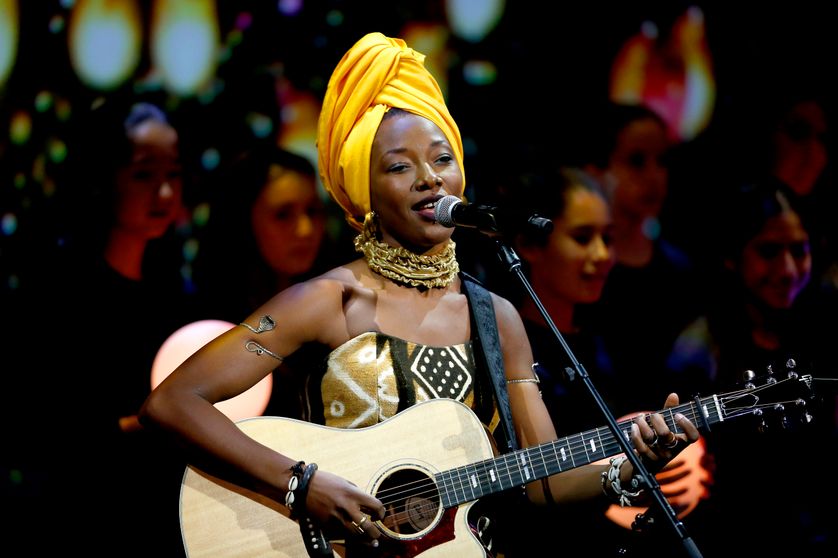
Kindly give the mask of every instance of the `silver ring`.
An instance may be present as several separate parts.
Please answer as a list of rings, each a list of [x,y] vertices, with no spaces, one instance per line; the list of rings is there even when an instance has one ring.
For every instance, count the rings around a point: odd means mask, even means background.
[[[663,444],[664,449],[672,449],[676,447],[679,444],[680,440],[677,436],[673,434],[673,439],[671,442]]]
[[[657,432],[654,432],[654,438],[650,441],[646,441],[644,438],[644,443],[646,443],[647,447],[652,448],[654,448],[658,443],[658,437]]]

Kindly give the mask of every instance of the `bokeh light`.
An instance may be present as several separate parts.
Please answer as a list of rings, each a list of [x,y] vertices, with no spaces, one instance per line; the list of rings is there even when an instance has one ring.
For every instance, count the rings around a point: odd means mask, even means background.
[[[139,64],[142,38],[140,12],[136,2],[129,0],[114,2],[106,0],[79,0],[71,14],[68,38],[71,63],[80,80],[93,89],[112,90],[124,83],[131,76]]]
[[[469,42],[476,43],[481,41],[497,26],[503,15],[505,8],[505,0],[446,0],[445,5],[448,22],[453,34]]]
[[[610,96],[615,101],[633,104],[646,104],[660,114],[667,123],[671,138],[680,141],[692,140],[709,125],[715,105],[716,87],[712,59],[706,35],[704,14],[700,8],[692,5],[674,23],[671,30],[661,31],[653,21],[647,21],[642,24],[639,32],[625,41],[612,64],[610,79]]]
[[[211,0],[193,0],[186,2],[175,0],[157,0],[154,4],[151,31],[151,56],[155,69],[160,72],[165,87],[174,94],[182,96],[191,96],[196,94],[211,82],[215,73],[219,48],[219,32],[215,2]]]
[[[493,63],[489,61],[481,61],[473,60],[464,64],[463,69],[463,77],[466,83],[475,86],[484,86],[496,82],[497,78],[497,69]]]
[[[7,213],[3,215],[2,220],[0,220],[0,229],[5,236],[10,236],[16,232],[18,227],[18,220],[16,215],[12,213]]]
[[[31,115],[27,112],[23,110],[18,110],[12,115],[10,124],[9,135],[12,142],[17,145],[23,145],[27,143],[31,137],[32,129],[32,122]]]
[[[48,91],[41,91],[36,95],[35,100],[35,108],[38,112],[43,113],[49,110],[53,106],[54,100],[52,93]]]
[[[15,60],[17,55],[18,39],[18,30],[19,16],[17,0],[0,0],[0,88],[4,85],[15,64]]]

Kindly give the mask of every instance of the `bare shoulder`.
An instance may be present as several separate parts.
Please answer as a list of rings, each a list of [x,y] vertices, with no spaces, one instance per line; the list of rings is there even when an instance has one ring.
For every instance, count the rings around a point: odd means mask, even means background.
[[[260,316],[268,314],[287,332],[293,331],[294,345],[309,342],[316,342],[336,346],[346,339],[346,321],[345,308],[359,288],[359,283],[353,270],[347,266],[341,266],[330,270],[321,275],[291,286],[275,296],[256,311],[250,319],[257,323]]]
[[[523,379],[527,381],[533,378],[532,371],[533,358],[530,343],[521,317],[516,307],[507,299],[494,293],[492,294],[501,345],[503,349],[506,375],[508,379]]]
[[[498,324],[500,329],[511,328],[523,328],[523,323],[516,307],[507,299],[493,292],[491,294]]]

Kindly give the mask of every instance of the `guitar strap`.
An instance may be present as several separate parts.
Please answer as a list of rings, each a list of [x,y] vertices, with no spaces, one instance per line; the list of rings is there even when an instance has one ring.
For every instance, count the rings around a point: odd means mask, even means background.
[[[493,386],[500,417],[500,422],[506,451],[513,451],[519,448],[512,420],[502,353],[498,334],[496,317],[491,295],[487,289],[475,278],[462,271],[460,275],[465,293],[471,310],[472,320],[477,332],[480,349],[475,356],[482,359]]]

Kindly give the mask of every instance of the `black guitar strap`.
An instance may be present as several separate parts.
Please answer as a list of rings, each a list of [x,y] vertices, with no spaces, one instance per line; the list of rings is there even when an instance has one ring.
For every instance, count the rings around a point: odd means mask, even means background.
[[[513,451],[518,448],[517,439],[512,420],[502,353],[498,334],[496,317],[491,295],[487,289],[476,279],[462,271],[460,275],[465,293],[471,309],[473,323],[477,331],[480,349],[475,356],[482,357],[484,368],[491,379],[500,416],[500,420],[506,451]]]

